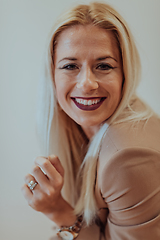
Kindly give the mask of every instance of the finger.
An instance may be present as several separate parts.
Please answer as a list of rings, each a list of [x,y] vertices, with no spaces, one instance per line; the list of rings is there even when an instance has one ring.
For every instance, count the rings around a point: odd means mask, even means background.
[[[54,155],[50,155],[48,158],[51,163],[60,174],[63,178],[64,176],[64,168],[63,168],[61,163],[58,157]]]
[[[33,196],[33,192],[28,188],[27,184],[24,184],[21,189],[22,192],[25,198],[28,202],[28,204],[31,200]]]
[[[33,175],[29,174],[27,174],[24,179],[26,184],[28,185],[30,181],[36,181]]]
[[[47,176],[38,165],[34,165],[32,168],[32,171],[31,171],[34,177],[41,187],[42,189],[46,189],[48,187],[49,181],[48,177]]]
[[[21,189],[22,192],[24,196],[27,201],[29,206],[38,211],[39,211],[40,208],[38,207],[41,207],[41,203],[40,203],[43,196],[41,192],[42,191],[37,191],[37,190],[33,192],[31,191],[30,190],[26,184],[24,184]]]
[[[30,192],[34,193],[32,192],[36,189],[34,188],[39,188],[39,186],[36,186],[38,185],[37,181],[34,177],[35,176],[30,175],[32,174],[27,174],[25,177],[25,181],[26,185],[30,191]],[[33,187],[29,185],[33,180],[33,183],[37,183],[37,185],[34,186],[33,189],[30,187]]]
[[[35,164],[39,166],[39,167],[43,169],[43,170],[47,175],[52,184],[56,185],[58,182],[58,186],[60,184],[63,178],[62,177],[60,174],[47,158],[41,157],[37,157],[35,160]]]

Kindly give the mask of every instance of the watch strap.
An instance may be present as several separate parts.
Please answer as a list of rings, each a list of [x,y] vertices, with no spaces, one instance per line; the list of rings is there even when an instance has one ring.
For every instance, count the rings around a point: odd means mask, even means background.
[[[75,221],[74,225],[67,227],[68,226],[63,226],[63,227],[59,229],[57,234],[60,238],[61,236],[61,239],[67,239],[67,235],[66,238],[62,237],[64,231],[65,232],[70,232],[68,233],[72,234],[72,238],[70,239],[75,239],[78,235],[80,230],[81,230],[83,219],[82,215],[80,216],[78,216],[76,222]]]

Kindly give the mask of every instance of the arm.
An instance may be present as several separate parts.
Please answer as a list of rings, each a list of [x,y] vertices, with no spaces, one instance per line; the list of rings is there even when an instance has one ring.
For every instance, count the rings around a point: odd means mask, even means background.
[[[150,150],[138,148],[129,148],[118,152],[106,164],[99,178],[100,180],[101,192],[105,202],[107,203],[109,210],[109,214],[107,228],[107,234],[110,234],[109,239],[121,240],[126,239],[140,240],[143,239],[148,240],[152,239],[156,240],[160,239],[160,153],[153,150]]]
[[[41,212],[58,225],[59,227],[66,226],[71,227],[76,221],[76,217],[74,213],[74,209],[64,200],[61,194],[61,190],[63,186],[64,176],[64,170],[57,156],[49,156],[48,159],[41,157],[36,158],[35,163],[32,170],[32,174],[27,174],[25,178],[26,184],[22,187],[22,191],[28,203],[34,210]],[[79,233],[77,240],[91,240],[99,238],[99,228],[95,225],[88,228],[83,227]],[[38,182],[35,188],[31,191],[28,186],[28,183],[32,180]],[[58,238],[55,232],[53,239],[58,240]]]

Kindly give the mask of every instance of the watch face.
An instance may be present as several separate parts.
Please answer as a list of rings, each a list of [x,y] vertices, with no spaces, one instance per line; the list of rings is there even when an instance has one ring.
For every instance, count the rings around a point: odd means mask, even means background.
[[[64,240],[73,240],[73,236],[71,232],[65,231],[61,231],[60,233],[59,231],[59,236]]]

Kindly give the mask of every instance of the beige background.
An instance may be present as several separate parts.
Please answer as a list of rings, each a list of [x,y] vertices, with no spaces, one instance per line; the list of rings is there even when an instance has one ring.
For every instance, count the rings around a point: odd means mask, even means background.
[[[0,0],[0,109],[0,162],[0,189],[0,240],[8,240],[12,239],[21,240],[35,239],[40,240],[49,239],[52,235],[52,223],[41,214],[35,212],[28,207],[20,191],[24,176],[30,169],[33,163],[33,159],[40,154],[36,139],[35,130],[35,117],[37,86],[38,81],[42,64],[42,57],[45,47],[46,38],[57,16],[64,10],[76,2],[82,3],[90,1],[60,0]],[[160,7],[160,0],[108,0],[107,2],[116,7],[128,22],[136,39],[140,53],[142,62],[142,81],[138,90],[139,95],[160,115],[160,49],[159,45],[160,41],[160,17],[159,13]]]

